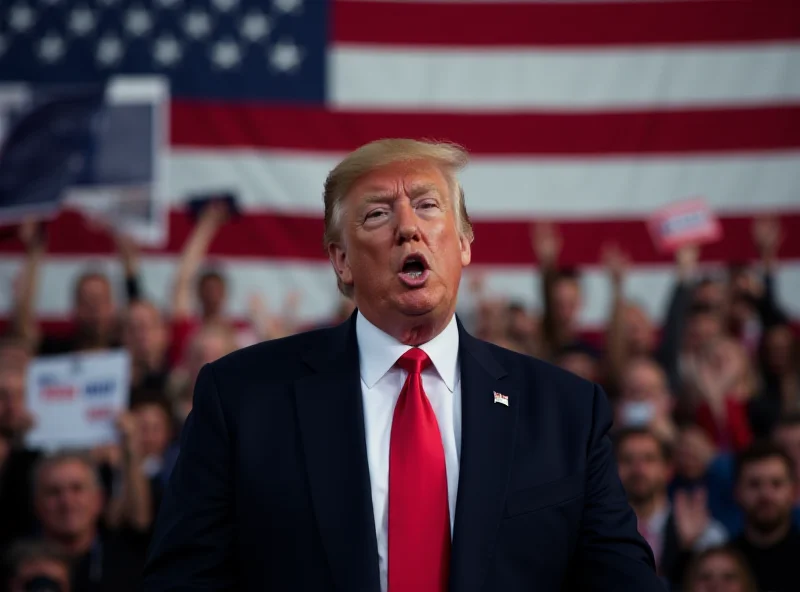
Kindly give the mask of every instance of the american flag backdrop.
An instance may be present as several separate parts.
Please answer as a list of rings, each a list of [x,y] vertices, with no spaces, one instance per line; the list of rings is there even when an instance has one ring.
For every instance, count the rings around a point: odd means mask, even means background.
[[[246,216],[224,228],[211,247],[213,257],[224,264],[231,281],[231,313],[242,315],[254,290],[278,304],[289,290],[301,291],[300,314],[310,319],[326,316],[336,304],[335,280],[322,248],[322,182],[343,153],[375,138],[394,136],[446,139],[463,144],[473,155],[463,179],[468,207],[475,224],[474,266],[487,271],[490,289],[534,304],[539,296],[528,226],[539,218],[558,221],[563,238],[562,263],[586,268],[584,322],[591,327],[603,323],[609,311],[609,284],[599,263],[603,243],[615,242],[635,260],[627,291],[659,319],[672,280],[670,260],[654,249],[644,220],[655,208],[688,197],[704,197],[721,216],[723,240],[702,250],[704,262],[743,261],[754,258],[749,221],[760,212],[779,213],[785,232],[778,283],[781,302],[800,317],[800,49],[800,4],[797,0],[561,1],[413,0],[0,0],[0,79],[31,82],[88,82],[114,74],[161,74],[171,79],[171,151],[167,163],[168,196],[172,203],[169,244],[144,256],[145,289],[157,300],[166,304],[178,255],[192,224],[181,203],[190,194],[220,187],[237,191]],[[90,256],[112,261],[112,241],[79,225],[76,217],[65,212],[52,227],[50,254],[40,285],[39,311],[49,319],[65,318],[71,305],[70,282]],[[19,246],[2,245],[0,275],[11,278],[19,263]],[[4,287],[0,307],[8,309],[11,293]]]

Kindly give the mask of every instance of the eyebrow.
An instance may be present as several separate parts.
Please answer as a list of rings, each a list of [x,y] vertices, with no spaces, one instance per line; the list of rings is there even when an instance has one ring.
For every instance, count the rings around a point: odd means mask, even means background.
[[[396,198],[396,194],[393,192],[382,191],[378,189],[368,189],[364,202],[369,203],[386,203]],[[435,193],[440,196],[440,192],[435,183],[427,183],[423,184],[412,185],[409,191],[409,195],[412,199],[428,193]]]

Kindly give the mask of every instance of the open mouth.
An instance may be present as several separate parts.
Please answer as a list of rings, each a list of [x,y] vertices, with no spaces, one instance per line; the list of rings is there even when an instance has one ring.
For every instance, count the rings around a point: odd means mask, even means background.
[[[426,260],[422,255],[416,254],[411,254],[404,259],[399,276],[402,282],[411,287],[418,287],[424,284],[429,274],[429,268]]]

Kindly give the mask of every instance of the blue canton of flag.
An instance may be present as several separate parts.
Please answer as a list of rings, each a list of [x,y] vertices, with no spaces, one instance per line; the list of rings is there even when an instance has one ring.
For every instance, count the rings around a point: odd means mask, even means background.
[[[4,0],[0,4],[0,80],[41,84],[88,83],[103,81],[114,75],[161,74],[169,78],[173,98],[265,101],[320,104],[325,98],[328,1],[323,0]]]

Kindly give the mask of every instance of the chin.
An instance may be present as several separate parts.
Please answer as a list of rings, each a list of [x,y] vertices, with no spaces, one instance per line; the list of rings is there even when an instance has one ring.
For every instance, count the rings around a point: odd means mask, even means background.
[[[399,296],[396,301],[399,310],[408,315],[413,316],[419,316],[427,314],[437,309],[441,303],[441,299],[429,289],[419,289],[417,290],[409,290]]]

